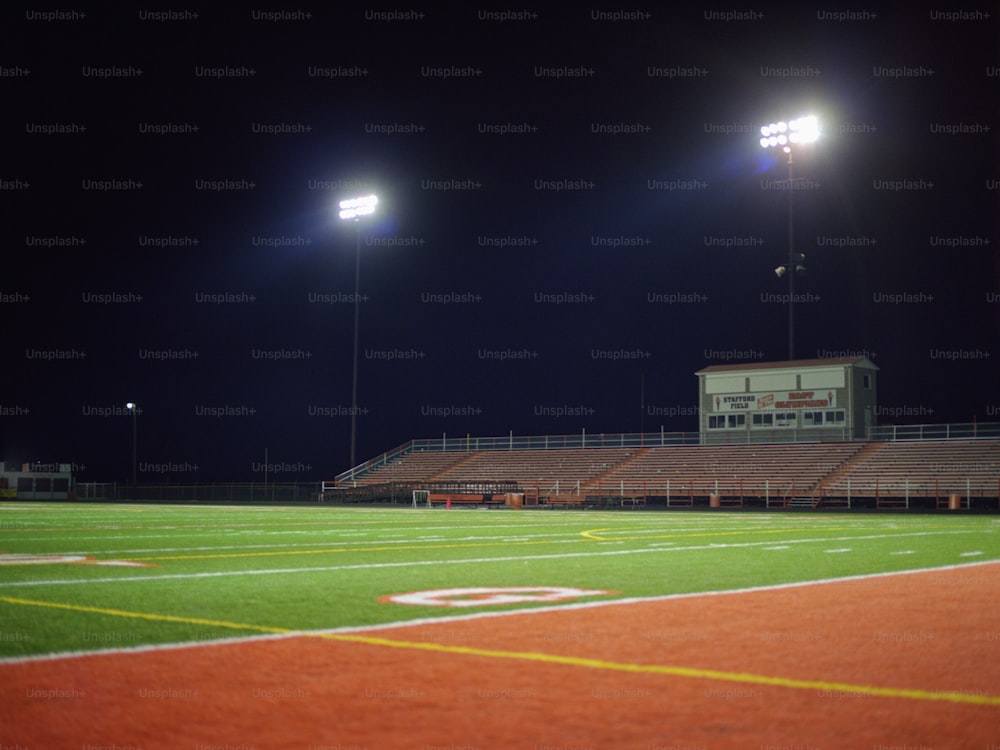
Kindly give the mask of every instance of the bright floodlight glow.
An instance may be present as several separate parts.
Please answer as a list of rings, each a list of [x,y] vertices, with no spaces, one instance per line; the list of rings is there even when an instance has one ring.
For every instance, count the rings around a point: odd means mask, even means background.
[[[814,115],[808,115],[788,121],[781,121],[762,126],[760,130],[763,136],[760,140],[760,145],[764,148],[782,146],[786,153],[790,151],[788,144],[801,144],[814,142],[820,137],[819,122],[818,117]]]
[[[816,116],[812,115],[799,118],[795,123],[796,125],[795,129],[798,134],[798,143],[815,142],[819,137],[819,122]]]
[[[374,194],[362,197],[347,199],[339,202],[340,211],[338,216],[342,219],[350,219],[374,213],[378,198]]]
[[[136,408],[136,404],[133,402],[129,402],[126,404],[126,408],[130,411],[134,410]]]

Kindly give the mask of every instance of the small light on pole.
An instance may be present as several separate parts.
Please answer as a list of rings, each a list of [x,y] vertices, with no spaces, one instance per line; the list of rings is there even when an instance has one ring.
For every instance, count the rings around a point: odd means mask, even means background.
[[[761,127],[759,144],[763,149],[780,147],[787,155],[788,173],[788,260],[786,264],[777,267],[774,272],[779,279],[787,272],[789,285],[789,315],[788,320],[789,360],[794,359],[794,281],[797,274],[805,271],[805,266],[800,263],[806,256],[794,252],[793,210],[794,202],[793,147],[815,142],[820,136],[819,118],[813,114],[786,121],[777,121]]]
[[[374,213],[378,202],[376,194],[342,200],[339,204],[339,218],[343,220],[352,220],[356,222],[356,259],[354,305],[355,305],[352,377],[350,456],[350,464],[349,468],[353,469],[356,465],[356,431],[357,409],[358,357],[360,298],[360,218]]]
[[[132,417],[132,484],[135,485],[137,481],[137,418],[138,404],[129,401],[126,405],[127,410],[131,413]]]

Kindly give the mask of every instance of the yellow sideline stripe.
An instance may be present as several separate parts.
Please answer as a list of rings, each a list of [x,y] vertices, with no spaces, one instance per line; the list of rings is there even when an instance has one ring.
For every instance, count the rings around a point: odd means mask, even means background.
[[[0,596],[0,602],[29,606],[43,607],[143,620],[218,627],[223,628],[282,634],[294,632],[290,629],[224,621],[169,615],[146,613],[115,609],[26,599],[4,596]]]
[[[756,674],[677,666],[617,662],[581,657],[533,652],[506,651],[419,641],[404,641],[368,635],[341,633],[304,633],[302,637],[318,637],[335,641],[404,649],[579,667],[640,674],[660,675],[779,687],[868,696],[995,706],[1000,706],[1000,696],[972,694],[958,692],[884,687],[835,682],[798,679]],[[0,596],[0,602],[30,606],[35,606],[144,620],[198,625],[276,634],[288,634],[298,632],[292,629],[180,616],[166,615]]]
[[[917,689],[884,687],[815,680],[804,680],[765,675],[666,665],[624,663],[581,657],[532,652],[506,651],[414,641],[403,641],[363,635],[330,633],[318,635],[323,638],[387,647],[553,664],[641,674],[662,675],[808,690],[879,697],[1000,706],[1000,696],[972,694],[952,691],[933,691]]]

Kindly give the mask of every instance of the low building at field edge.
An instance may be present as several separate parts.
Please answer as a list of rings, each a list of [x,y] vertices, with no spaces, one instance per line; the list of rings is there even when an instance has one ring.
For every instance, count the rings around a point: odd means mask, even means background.
[[[869,427],[876,425],[876,383],[878,367],[866,357],[839,358],[714,365],[695,372],[699,380],[699,429],[702,444],[838,441],[866,439]]]
[[[74,500],[74,481],[71,464],[54,464],[28,463],[21,465],[14,463],[0,461],[0,499],[45,500]]]

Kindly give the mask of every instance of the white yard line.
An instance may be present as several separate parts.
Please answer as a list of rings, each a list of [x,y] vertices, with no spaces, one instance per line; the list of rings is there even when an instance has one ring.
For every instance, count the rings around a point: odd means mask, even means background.
[[[293,568],[275,568],[166,574],[156,574],[78,579],[40,579],[0,582],[0,589],[48,586],[76,586],[107,583],[118,585],[139,582],[206,579],[239,576],[256,576],[332,572],[350,570],[367,570],[408,567],[480,564],[490,563],[651,554],[664,554],[689,551],[736,549],[774,546],[773,540],[767,541],[731,543],[710,543],[678,547],[647,546],[636,549],[589,551],[525,555],[508,555],[468,558],[359,563]],[[836,537],[809,538],[794,540],[783,540],[783,544],[827,544],[833,542],[983,533],[975,530],[946,531]],[[572,539],[552,543],[573,543]]]

